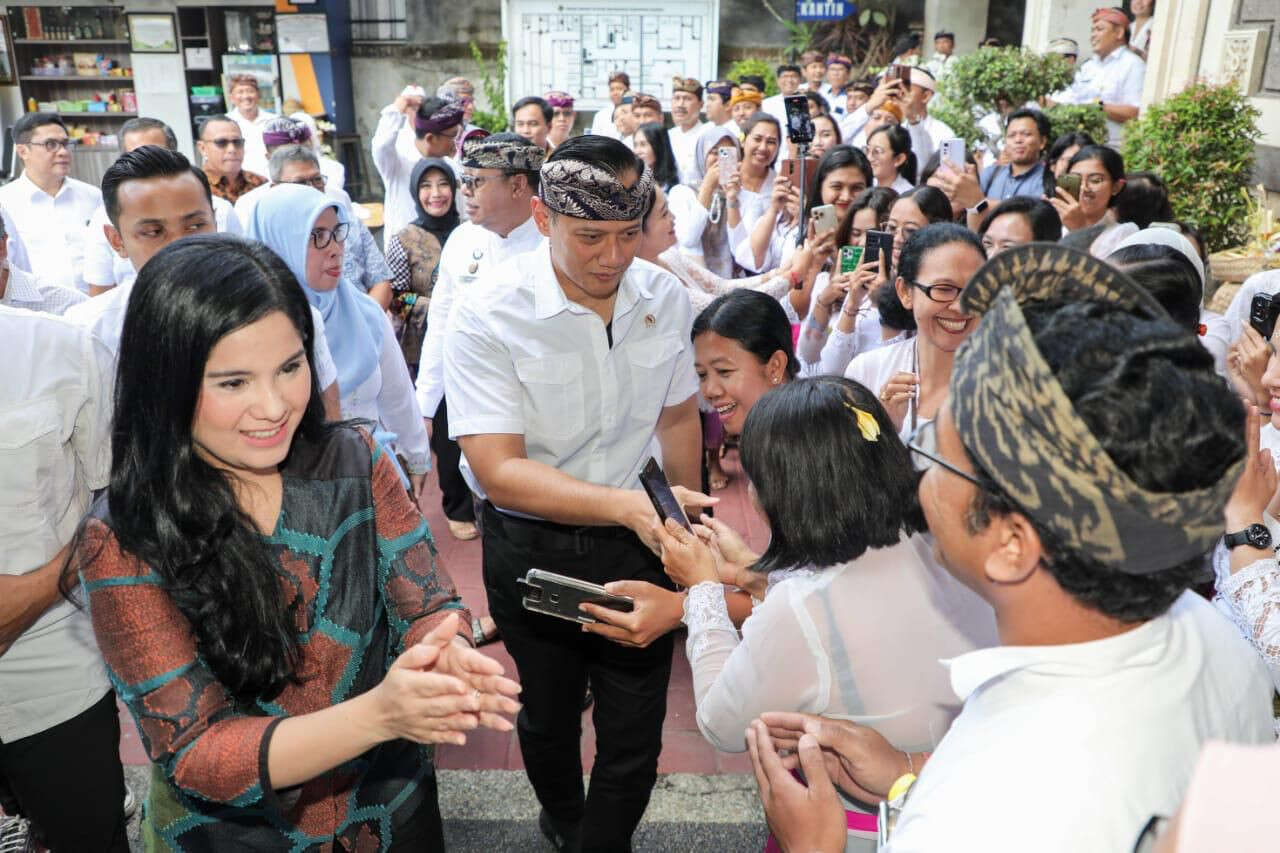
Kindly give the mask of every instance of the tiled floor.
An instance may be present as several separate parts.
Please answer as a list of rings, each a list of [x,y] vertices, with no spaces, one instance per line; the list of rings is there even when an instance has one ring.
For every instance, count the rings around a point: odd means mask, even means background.
[[[659,773],[689,772],[693,773],[752,772],[746,754],[718,753],[698,732],[694,716],[691,674],[684,653],[682,638],[678,638],[675,648]],[[478,615],[488,612],[481,574],[481,553],[479,541],[459,542],[450,537],[440,506],[439,493],[433,477],[422,505],[436,539],[443,562],[468,606]],[[515,735],[483,730],[471,734],[465,747],[440,747],[437,751],[437,764],[444,769],[523,769],[523,762]],[[748,503],[746,485],[732,453],[724,465],[733,478],[727,488],[714,494],[721,499],[716,515],[743,534],[749,543],[761,550],[767,542],[767,529]],[[121,755],[125,764],[147,764],[147,759],[130,716],[122,709]],[[589,712],[583,714],[582,752],[585,769],[589,769],[596,739]],[[501,661],[514,678],[515,666],[501,642],[483,647],[486,653]]]

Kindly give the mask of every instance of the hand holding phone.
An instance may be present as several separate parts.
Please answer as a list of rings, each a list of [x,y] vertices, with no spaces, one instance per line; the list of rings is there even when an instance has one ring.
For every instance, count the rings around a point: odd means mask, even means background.
[[[1250,307],[1249,322],[1251,327],[1266,341],[1270,341],[1276,325],[1277,318],[1280,314],[1280,300],[1266,294],[1258,294],[1253,297]]]
[[[1056,186],[1069,194],[1075,201],[1079,201],[1081,182],[1081,177],[1076,174],[1067,173],[1056,177]]]
[[[523,578],[517,580],[517,585],[523,592],[522,605],[525,609],[573,622],[590,623],[597,620],[580,610],[580,604],[590,603],[621,612],[632,612],[635,603],[630,597],[611,594],[602,586],[571,577],[537,569],[530,569]]]
[[[829,231],[834,231],[838,225],[838,214],[834,205],[821,205],[813,209],[812,216],[814,223],[815,235],[821,235]]]
[[[640,472],[639,479],[653,506],[660,520],[673,519],[684,528],[692,533],[692,526],[675,496],[661,468],[653,457],[650,457]]]
[[[893,247],[893,235],[885,231],[869,230],[865,233],[865,251],[863,261],[866,264],[878,265],[881,257],[883,255],[886,271],[889,272]]]
[[[738,151],[735,147],[725,146],[717,149],[718,160],[719,164],[719,182],[722,187],[725,186],[730,178],[736,170],[738,165],[739,159]]]
[[[854,272],[861,262],[864,250],[862,246],[849,245],[841,247],[839,257],[839,272],[843,274]]]

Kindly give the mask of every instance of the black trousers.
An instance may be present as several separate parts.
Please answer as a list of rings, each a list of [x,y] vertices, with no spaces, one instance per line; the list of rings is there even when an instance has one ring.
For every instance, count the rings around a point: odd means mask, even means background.
[[[432,420],[432,434],[429,446],[436,455],[438,479],[442,495],[442,509],[447,519],[462,522],[475,522],[475,514],[472,494],[460,471],[461,450],[457,442],[449,438],[447,403],[443,398]]]
[[[628,579],[645,580],[671,589],[658,559],[626,528],[577,528],[520,519],[500,513],[486,502],[482,509],[483,569],[490,611],[517,666],[522,689],[517,731],[527,774],[542,806],[561,826],[582,822],[582,851],[629,851],[632,834],[647,806],[656,779],[673,646],[671,634],[642,649],[627,648],[581,630],[578,624],[525,610],[516,580],[534,567],[597,583]],[[596,733],[596,755],[588,791],[584,797],[580,748],[582,703],[588,677],[594,697],[593,720]]]
[[[110,691],[89,709],[70,720],[28,737],[0,745],[0,776],[23,817],[31,821],[45,844],[55,853],[87,851],[129,852],[123,805],[125,786],[119,755],[120,730],[114,691]]]

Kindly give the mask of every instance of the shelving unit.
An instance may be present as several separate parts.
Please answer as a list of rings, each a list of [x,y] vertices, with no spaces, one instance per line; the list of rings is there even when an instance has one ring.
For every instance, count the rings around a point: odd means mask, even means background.
[[[55,113],[66,122],[74,137],[84,133],[105,137],[109,141],[78,145],[73,176],[95,184],[119,152],[118,141],[111,141],[123,122],[138,115],[124,12],[118,8],[9,6],[8,11],[20,91],[25,112],[34,109]],[[84,102],[115,97],[115,110],[98,111],[59,109],[59,103]],[[104,61],[125,71],[120,74],[78,74],[75,68],[88,66],[90,55],[99,68]],[[37,67],[58,69],[56,73],[36,73]]]

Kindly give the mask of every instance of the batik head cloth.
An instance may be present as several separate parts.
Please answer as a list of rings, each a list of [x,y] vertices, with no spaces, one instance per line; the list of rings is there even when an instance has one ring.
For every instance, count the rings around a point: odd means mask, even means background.
[[[699,81],[693,78],[683,78],[679,76],[673,77],[672,92],[683,92],[691,94],[700,99],[702,98],[703,88]]]
[[[1153,320],[1168,319],[1164,309],[1122,272],[1085,253],[1050,244],[1028,244],[999,254],[976,273],[961,295],[962,309],[983,316],[977,329],[957,352],[950,384],[950,404],[957,433],[972,458],[1028,516],[1053,532],[1065,546],[1115,570],[1140,575],[1163,570],[1209,551],[1222,533],[1222,512],[1244,464],[1243,458],[1229,468],[1213,486],[1189,492],[1161,493],[1144,490],[1116,465],[1077,413],[1036,344],[1021,307],[1037,301],[1106,303]]]
[[[474,168],[534,172],[542,168],[545,155],[545,150],[532,141],[510,132],[477,137],[470,137],[462,145],[461,166]]]
[[[852,69],[852,60],[847,56],[833,53],[828,55],[825,62],[826,66],[837,65],[842,65],[847,69]]]
[[[566,92],[560,91],[553,91],[547,93],[544,99],[547,101],[548,105],[554,108],[573,110],[574,106],[574,98]]]
[[[265,147],[270,148],[291,144],[309,144],[312,138],[310,128],[300,121],[287,117],[278,117],[269,121],[264,125],[262,135]]]
[[[730,105],[733,106],[739,103],[748,102],[760,106],[763,100],[763,97],[760,92],[740,90],[732,96],[730,100]]]
[[[462,124],[466,105],[460,100],[447,101],[431,113],[428,117],[424,118],[419,114],[414,116],[414,125],[418,132],[439,134],[451,128]]]
[[[1091,20],[1096,21],[1100,19],[1123,28],[1127,28],[1130,24],[1130,19],[1122,9],[1111,7],[1098,8],[1092,13]]]
[[[548,208],[557,213],[579,219],[602,221],[628,221],[641,219],[653,189],[653,172],[637,160],[642,172],[630,188],[625,187],[617,175],[604,168],[589,162],[567,158],[546,162],[541,169],[539,195]]]

